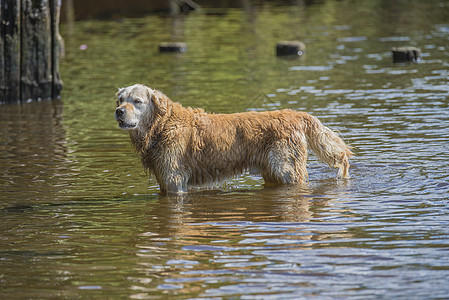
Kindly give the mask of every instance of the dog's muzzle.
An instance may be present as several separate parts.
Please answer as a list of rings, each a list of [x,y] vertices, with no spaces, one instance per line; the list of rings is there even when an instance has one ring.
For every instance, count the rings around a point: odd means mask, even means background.
[[[132,129],[136,128],[137,124],[132,123],[128,124],[125,120],[126,111],[124,108],[120,107],[118,107],[115,112],[115,116],[116,120],[118,123],[120,128],[125,129]]]
[[[116,118],[118,118],[122,117],[125,113],[125,109],[120,107],[118,107],[115,112]]]

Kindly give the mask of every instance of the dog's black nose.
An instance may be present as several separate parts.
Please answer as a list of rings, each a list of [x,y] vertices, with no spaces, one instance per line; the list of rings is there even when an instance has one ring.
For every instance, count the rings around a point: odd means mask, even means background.
[[[120,117],[124,115],[125,111],[125,110],[124,108],[120,108],[120,107],[116,109],[115,113],[117,117]]]

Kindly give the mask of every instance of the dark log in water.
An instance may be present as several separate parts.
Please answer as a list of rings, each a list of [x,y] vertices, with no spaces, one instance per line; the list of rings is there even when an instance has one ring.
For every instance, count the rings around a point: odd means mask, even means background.
[[[419,48],[415,47],[394,47],[393,49],[392,47],[393,58],[393,62],[405,62],[409,61],[414,62],[418,62],[420,58],[421,54],[421,50]]]
[[[305,51],[306,47],[304,43],[300,41],[281,41],[283,42],[278,42],[276,46],[276,54],[277,56],[298,55],[302,55]]]
[[[161,53],[170,52],[175,52],[182,53],[187,51],[187,44],[182,42],[164,42],[159,44],[159,50]]]

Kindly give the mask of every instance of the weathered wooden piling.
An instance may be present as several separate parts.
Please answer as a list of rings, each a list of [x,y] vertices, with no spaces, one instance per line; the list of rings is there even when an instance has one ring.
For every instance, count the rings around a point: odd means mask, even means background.
[[[415,47],[394,47],[393,49],[392,47],[393,58],[393,62],[418,62],[420,58],[421,54],[421,50],[419,48]]]
[[[59,54],[61,39],[59,32],[59,20],[61,0],[0,0],[0,50],[0,103],[21,101],[59,98],[62,85],[59,70]]]
[[[303,54],[304,54],[306,47],[304,43],[300,41],[282,41],[277,43],[276,48],[276,55],[279,56],[288,56],[295,55],[299,56]]]

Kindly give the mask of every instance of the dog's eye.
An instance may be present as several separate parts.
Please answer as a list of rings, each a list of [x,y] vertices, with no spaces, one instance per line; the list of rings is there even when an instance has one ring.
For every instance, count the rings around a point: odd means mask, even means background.
[[[134,103],[139,104],[143,103],[144,102],[140,99],[134,99]]]

